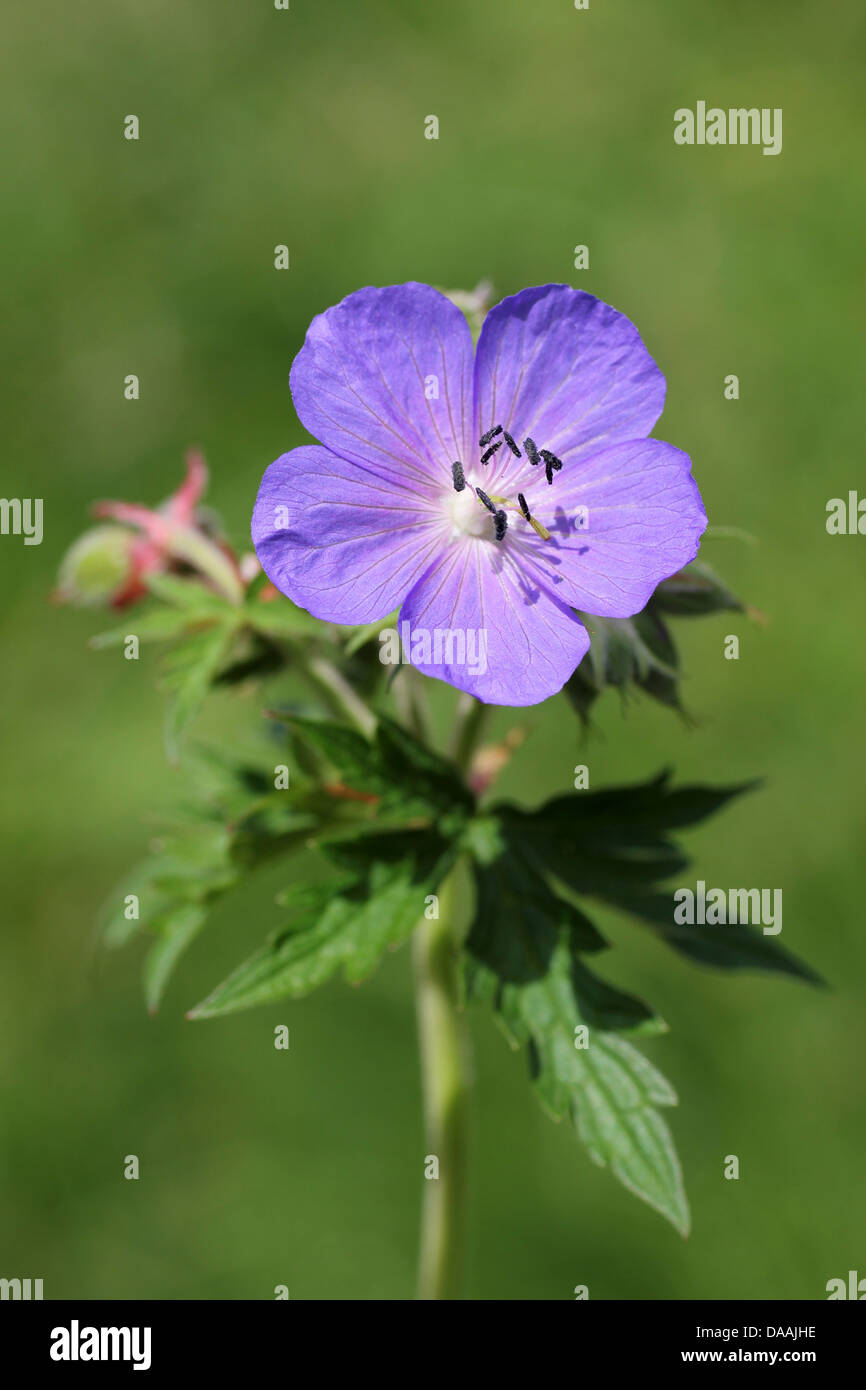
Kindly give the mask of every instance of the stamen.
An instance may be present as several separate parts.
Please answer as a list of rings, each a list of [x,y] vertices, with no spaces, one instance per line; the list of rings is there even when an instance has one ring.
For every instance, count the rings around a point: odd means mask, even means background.
[[[455,461],[452,465],[452,473],[454,489],[459,493],[465,488],[466,484],[462,465],[460,461]]]
[[[523,442],[528,459],[531,465],[535,466],[539,464],[541,460],[535,443],[531,437],[527,437]]]
[[[505,442],[508,446],[516,458],[521,458],[522,456],[511,434],[504,430],[503,437]]]
[[[498,542],[503,540],[507,529],[507,520],[506,513],[502,510],[498,510],[494,512],[495,534],[495,538]]]
[[[525,518],[530,524],[542,540],[550,540],[550,533],[544,525],[536,520],[531,514],[527,503],[525,497],[522,493],[518,493],[518,502],[522,513]]]
[[[487,464],[499,448],[501,448],[501,440],[491,446],[481,457],[480,461],[482,465]]]
[[[496,425],[486,432],[479,440],[479,446],[483,448],[497,435],[502,432],[502,425]]]
[[[552,485],[553,479],[553,472],[558,471],[562,469],[562,461],[549,450],[541,449],[541,457],[545,462],[545,468],[548,485]]]
[[[480,488],[476,486],[475,490],[479,499],[488,510],[495,515],[496,515],[497,510],[488,495]]]

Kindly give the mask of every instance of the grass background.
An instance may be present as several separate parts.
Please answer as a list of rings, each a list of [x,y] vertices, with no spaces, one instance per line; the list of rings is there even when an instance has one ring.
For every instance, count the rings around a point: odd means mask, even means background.
[[[267,1298],[284,1282],[294,1298],[397,1299],[411,1295],[423,1148],[407,951],[396,954],[358,991],[336,982],[308,1001],[193,1026],[182,1015],[276,920],[267,884],[223,908],[180,972],[157,1021],[143,1013],[133,950],[106,959],[93,943],[95,912],[181,791],[181,775],[164,764],[152,648],[138,664],[85,649],[95,620],[48,604],[57,563],[98,495],[156,502],[176,485],[184,448],[201,443],[212,467],[211,498],[241,546],[263,467],[304,438],[288,397],[288,370],[311,316],[357,287],[413,279],[466,288],[488,275],[502,294],[545,281],[572,281],[633,317],[670,383],[660,435],[690,452],[712,523],[746,527],[760,544],[708,539],[703,556],[771,620],[765,629],[728,617],[681,628],[695,730],[650,704],[605,699],[588,746],[562,698],[526,715],[532,742],[503,778],[503,790],[528,802],[570,786],[573,764],[587,761],[595,788],[674,765],[680,778],[731,781],[764,774],[766,787],[690,838],[698,875],[717,885],[783,887],[785,942],[825,975],[833,990],[691,969],[621,920],[604,972],[656,1004],[673,1031],[645,1046],[682,1096],[672,1119],[693,1207],[694,1231],[686,1243],[588,1161],[569,1128],[550,1125],[489,1018],[473,1019],[476,1075],[470,1297],[563,1300],[582,1282],[594,1298],[823,1298],[827,1279],[866,1267],[864,1204],[863,660],[865,539],[825,534],[825,502],[863,483],[862,325],[853,302],[861,275],[863,6],[786,0],[696,6],[693,0],[595,0],[581,13],[564,0],[406,0],[271,5],[198,0],[24,6],[8,16],[0,76],[6,171],[3,495],[45,498],[44,544],[0,537],[4,666],[0,1086],[3,1112],[0,1276],[43,1277],[46,1297]],[[672,112],[696,103],[784,108],[784,149],[675,147]],[[257,697],[217,696],[198,730],[215,738],[252,728]],[[291,1052],[273,1051],[273,1025],[291,1025]],[[124,1154],[140,1155],[141,1181],[122,1179]],[[122,399],[126,373],[141,376],[141,401]],[[273,246],[290,245],[291,271],[273,270]],[[722,659],[726,633],[740,634],[740,661]],[[126,114],[140,116],[140,142],[121,138]],[[575,244],[590,245],[590,270],[573,271]],[[723,377],[740,375],[741,400],[724,400]],[[440,117],[439,142],[423,139],[424,116]],[[740,1156],[740,1181],[721,1177],[729,1153]]]

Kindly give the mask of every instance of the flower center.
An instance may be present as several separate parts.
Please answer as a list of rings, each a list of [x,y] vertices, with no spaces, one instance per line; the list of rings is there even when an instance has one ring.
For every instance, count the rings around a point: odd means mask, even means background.
[[[480,501],[476,494],[474,486],[469,482],[460,492],[453,492],[449,498],[448,509],[455,537],[465,535],[475,537],[492,536],[492,518],[490,513]]]
[[[507,498],[498,496],[491,497],[482,488],[467,481],[461,460],[452,464],[453,493],[449,499],[448,509],[452,527],[452,538],[456,539],[462,536],[481,537],[489,534],[491,515],[493,522],[493,537],[498,542],[504,541],[508,528],[507,507],[518,511],[540,538],[550,540],[550,533],[531,513],[523,493],[518,491],[516,505]],[[512,435],[499,424],[486,432],[479,441],[479,447],[486,448],[479,461],[482,466],[487,464],[504,443],[518,460],[523,457]],[[539,466],[543,461],[548,485],[553,483],[554,473],[562,469],[562,462],[551,451],[544,449],[538,450],[533,440],[528,436],[523,443],[531,466]],[[501,433],[502,439],[491,443]]]

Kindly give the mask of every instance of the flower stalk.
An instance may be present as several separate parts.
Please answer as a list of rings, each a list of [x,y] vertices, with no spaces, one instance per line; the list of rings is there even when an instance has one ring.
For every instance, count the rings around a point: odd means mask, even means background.
[[[422,1301],[460,1299],[467,1211],[469,1091],[468,1046],[460,1010],[454,932],[454,870],[439,891],[439,917],[420,922],[412,942],[424,1107],[426,1149],[417,1296]],[[438,1174],[428,1176],[428,1166],[434,1157],[438,1162]]]

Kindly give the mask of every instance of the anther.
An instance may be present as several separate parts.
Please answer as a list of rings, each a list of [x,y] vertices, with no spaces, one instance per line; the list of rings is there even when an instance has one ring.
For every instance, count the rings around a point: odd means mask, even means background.
[[[486,432],[479,440],[479,446],[483,448],[494,438],[499,434],[503,432],[501,425],[496,425]]]
[[[553,473],[562,469],[562,461],[549,450],[543,449],[541,452],[541,457],[545,462],[545,468],[548,485],[552,485],[553,479]]]
[[[503,437],[505,442],[508,446],[515,457],[520,458],[522,457],[521,453],[514,440],[511,434],[504,430]]]
[[[462,465],[460,461],[455,461],[452,465],[452,473],[454,489],[459,493],[465,488],[466,484]]]
[[[492,502],[488,495],[480,488],[476,486],[475,490],[479,499],[488,510],[496,516],[497,509]]]
[[[545,526],[532,516],[528,507],[525,497],[522,493],[518,493],[518,501],[521,511],[526,519],[540,538],[544,540],[550,540],[550,533]]]
[[[494,512],[495,538],[498,542],[503,540],[507,529],[507,519],[505,511],[500,509]]]
[[[501,448],[501,441],[498,441],[485,451],[482,455],[480,461],[482,465],[487,464],[499,448]]]
[[[523,442],[526,453],[530,464],[534,466],[539,464],[541,459],[534,441],[528,436]]]

